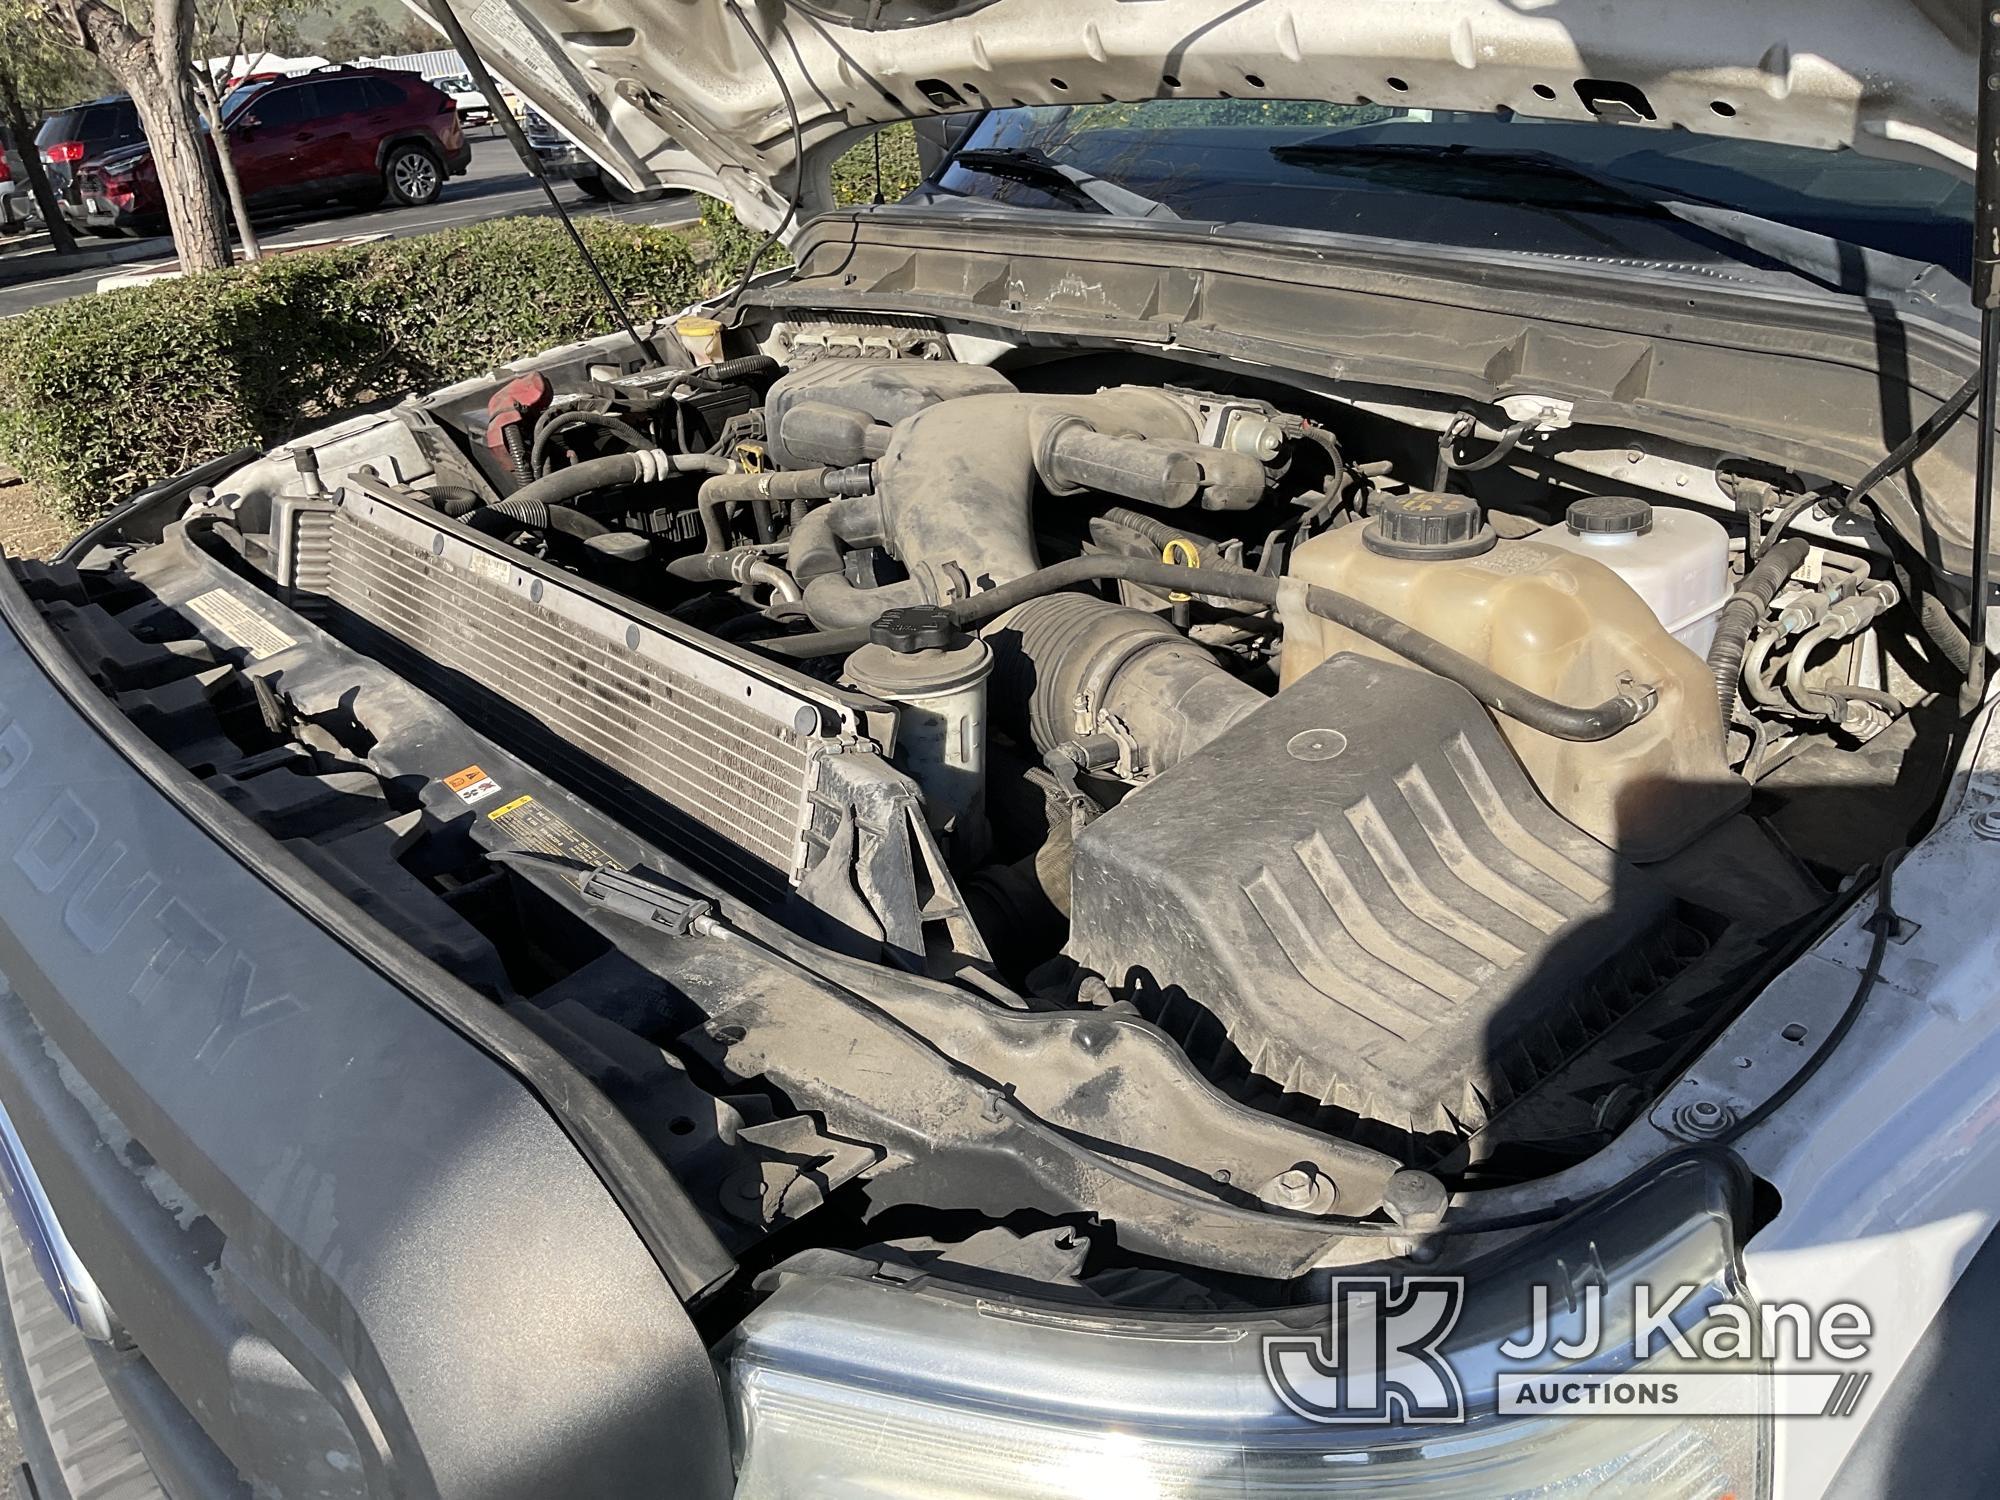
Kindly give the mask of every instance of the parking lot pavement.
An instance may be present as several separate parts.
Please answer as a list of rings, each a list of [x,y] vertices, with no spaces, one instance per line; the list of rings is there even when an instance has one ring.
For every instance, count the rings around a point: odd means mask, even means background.
[[[262,243],[274,246],[334,236],[377,234],[404,237],[505,216],[550,213],[541,190],[502,137],[495,135],[473,140],[473,160],[466,176],[450,179],[438,201],[424,208],[385,208],[360,211],[330,208],[275,217],[259,225]],[[555,187],[566,208],[576,217],[612,217],[628,222],[674,225],[694,222],[699,215],[693,197],[679,194],[653,203],[614,205],[593,201],[567,181]],[[114,270],[95,264],[85,269],[64,269],[43,278],[0,286],[0,317],[94,291],[97,282]],[[80,250],[120,245],[120,261],[126,261],[125,246],[153,247],[162,260],[172,255],[171,240],[162,237],[142,242],[80,240]],[[133,251],[140,262],[149,257]]]

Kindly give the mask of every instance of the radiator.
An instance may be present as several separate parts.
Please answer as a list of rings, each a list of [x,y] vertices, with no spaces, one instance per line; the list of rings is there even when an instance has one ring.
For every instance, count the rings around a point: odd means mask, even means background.
[[[279,573],[297,607],[358,647],[379,656],[468,721],[656,843],[755,899],[772,900],[799,883],[818,854],[813,835],[814,798],[828,758],[852,753],[861,729],[854,699],[662,617],[422,509],[350,492],[339,503],[290,505],[275,520]]]

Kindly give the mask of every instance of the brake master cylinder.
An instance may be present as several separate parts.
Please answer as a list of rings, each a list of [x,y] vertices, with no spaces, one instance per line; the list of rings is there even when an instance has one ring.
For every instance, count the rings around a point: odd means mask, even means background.
[[[844,665],[844,680],[861,692],[895,705],[898,711],[892,761],[916,782],[923,793],[929,825],[949,838],[954,855],[962,861],[980,858],[986,842],[984,795],[986,740],[986,685],[993,666],[992,651],[984,641],[961,632],[945,610],[931,605],[886,610],[870,628],[870,642],[851,653]]]
[[[1370,520],[1316,536],[1296,550],[1289,576],[1355,597],[1472,657],[1530,691],[1569,703],[1593,703],[1621,693],[1646,692],[1656,700],[1650,713],[1605,740],[1587,743],[1559,739],[1498,713],[1499,726],[1545,801],[1629,860],[1665,858],[1743,804],[1748,787],[1729,771],[1713,678],[1704,660],[1672,635],[1645,600],[1611,568],[1590,555],[1537,540],[1501,540],[1486,524],[1476,502],[1464,496],[1418,492],[1379,501]],[[1297,609],[1286,611],[1280,686],[1289,686],[1338,651],[1398,661],[1394,653],[1339,625]]]

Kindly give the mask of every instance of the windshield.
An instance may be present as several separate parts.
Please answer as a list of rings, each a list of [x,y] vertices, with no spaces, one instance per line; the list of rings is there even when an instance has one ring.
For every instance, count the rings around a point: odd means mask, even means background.
[[[1971,255],[1972,185],[1937,170],[1855,154],[1607,123],[1298,101],[1167,100],[1138,103],[1017,108],[983,114],[956,145],[956,154],[926,183],[926,194],[1069,212],[1105,211],[1024,159],[1039,156],[1157,200],[1185,219],[1371,234],[1461,246],[1693,259],[1687,227],[1648,209],[1649,201],[1684,199],[1729,208],[1968,275]],[[1011,167],[998,153],[1024,158]]]
[[[240,85],[224,96],[220,103],[220,114],[225,123],[232,121],[241,109],[256,95],[266,87],[268,80],[260,80]]]

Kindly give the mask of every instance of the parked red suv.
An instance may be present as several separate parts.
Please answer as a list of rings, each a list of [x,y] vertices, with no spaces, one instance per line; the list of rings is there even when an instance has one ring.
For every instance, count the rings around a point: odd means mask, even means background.
[[[250,205],[256,210],[336,198],[366,207],[388,198],[405,205],[424,205],[438,198],[446,178],[465,173],[471,155],[450,97],[413,73],[340,67],[294,78],[247,84],[224,99],[223,116],[234,163]],[[157,233],[165,227],[164,207],[149,148],[141,143],[83,162],[63,205],[66,218],[91,231]]]

